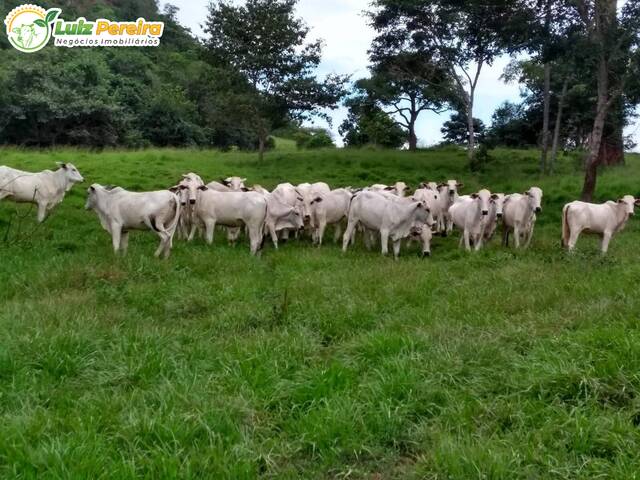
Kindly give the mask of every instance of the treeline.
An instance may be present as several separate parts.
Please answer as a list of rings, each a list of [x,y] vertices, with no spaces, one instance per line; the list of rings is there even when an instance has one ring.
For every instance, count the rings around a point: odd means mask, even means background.
[[[61,7],[63,18],[69,20],[81,16],[91,19],[134,20],[139,17],[166,22],[160,48],[67,48],[48,46],[36,53],[24,54],[13,49],[4,35],[0,36],[0,143],[30,146],[80,145],[93,147],[196,146],[266,150],[272,142],[270,135],[276,128],[288,132],[303,147],[327,144],[327,134],[316,130],[299,128],[303,119],[323,114],[324,108],[335,108],[344,93],[345,77],[334,77],[318,80],[314,71],[320,60],[320,42],[307,42],[307,28],[294,14],[295,0],[250,0],[242,7],[221,1],[211,5],[209,18],[205,19],[207,38],[203,43],[177,22],[177,8],[168,4],[160,12],[156,0],[107,0],[85,1],[58,0],[38,2],[44,8]],[[2,17],[22,2],[9,0],[0,11]],[[256,42],[256,31],[270,32]]]

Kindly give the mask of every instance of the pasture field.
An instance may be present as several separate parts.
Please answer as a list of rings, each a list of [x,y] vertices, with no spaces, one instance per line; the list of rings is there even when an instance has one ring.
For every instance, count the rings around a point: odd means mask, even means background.
[[[468,174],[464,152],[453,149],[407,152],[326,150],[317,152],[274,151],[260,164],[253,154],[189,150],[108,151],[99,154],[76,150],[37,151],[0,149],[0,164],[34,170],[54,167],[54,161],[72,161],[85,177],[43,225],[35,227],[35,210],[0,201],[0,478],[434,478],[546,479],[551,478],[635,478],[640,470],[640,226],[635,218],[612,242],[608,257],[600,258],[597,239],[584,237],[571,257],[559,249],[561,206],[579,195],[582,178],[575,157],[562,157],[558,176],[538,178],[536,151],[498,150],[483,174]],[[359,186],[402,179],[414,187],[419,181],[455,178],[464,183],[463,194],[485,186],[496,192],[516,192],[537,184],[546,192],[531,251],[503,249],[496,238],[487,249],[470,255],[457,248],[458,238],[434,238],[431,259],[419,260],[417,243],[402,252],[399,262],[365,250],[360,242],[344,256],[331,241],[318,250],[308,240],[288,242],[276,252],[268,242],[261,258],[251,258],[244,243],[231,248],[219,232],[214,247],[177,241],[169,261],[152,258],[158,238],[150,233],[133,233],[127,258],[116,258],[95,214],[83,210],[87,186],[95,182],[145,190],[169,187],[190,170],[209,180],[236,174],[269,188],[282,181],[325,181],[334,186]],[[640,193],[640,157],[631,155],[626,166],[602,173],[598,188],[599,200]]]

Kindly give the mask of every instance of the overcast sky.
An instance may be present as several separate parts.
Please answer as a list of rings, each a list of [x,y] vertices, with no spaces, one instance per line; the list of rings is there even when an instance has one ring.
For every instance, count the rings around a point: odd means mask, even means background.
[[[303,18],[311,29],[309,39],[321,38],[324,42],[323,58],[319,74],[333,73],[350,74],[356,79],[367,75],[367,52],[374,34],[362,12],[368,8],[370,0],[300,0],[298,6],[298,15]],[[514,84],[504,84],[499,78],[509,58],[505,56],[496,60],[493,65],[484,68],[477,90],[474,116],[484,121],[486,125],[490,124],[491,116],[496,107],[506,100],[519,101],[519,86]],[[206,17],[208,0],[174,0],[170,2],[180,8],[178,16],[181,23],[190,28],[195,35],[203,36],[201,25]],[[423,112],[420,117],[417,127],[417,134],[421,145],[430,145],[441,141],[440,127],[450,117],[450,112],[438,115],[431,112]],[[337,131],[338,127],[346,115],[345,108],[332,111],[334,137],[341,144]],[[627,133],[633,133],[637,143],[640,143],[639,125],[633,125],[627,129]],[[317,126],[326,126],[326,122],[318,121]]]

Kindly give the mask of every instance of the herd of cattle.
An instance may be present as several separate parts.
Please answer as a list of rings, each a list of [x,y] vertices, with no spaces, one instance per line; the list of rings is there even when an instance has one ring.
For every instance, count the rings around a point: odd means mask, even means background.
[[[89,187],[86,208],[95,211],[103,228],[111,234],[114,251],[126,253],[129,230],[153,230],[161,240],[155,256],[169,256],[175,234],[190,241],[200,233],[208,243],[213,243],[215,226],[226,227],[229,242],[235,242],[244,230],[248,236],[251,254],[258,254],[267,236],[278,248],[278,241],[309,233],[314,244],[321,246],[327,225],[335,226],[335,242],[342,236],[343,252],[354,242],[357,232],[361,232],[366,246],[370,248],[379,236],[383,255],[388,253],[388,242],[392,241],[394,257],[398,258],[402,240],[419,240],[423,256],[430,256],[432,235],[436,232],[446,237],[455,227],[461,231],[460,247],[477,250],[492,238],[501,221],[503,228],[503,245],[507,245],[511,233],[516,247],[528,247],[532,238],[537,214],[541,213],[543,192],[536,186],[521,194],[492,193],[486,189],[467,195],[458,194],[463,185],[455,181],[422,183],[411,195],[404,181],[390,186],[379,184],[359,189],[348,187],[331,190],[325,182],[299,184],[281,183],[271,192],[258,185],[247,189],[244,178],[232,177],[206,184],[198,174],[188,173],[176,185],[164,190],[149,192],[131,192],[122,188],[94,184]],[[0,165],[0,199],[38,204],[38,222],[43,222],[49,211],[62,201],[73,185],[85,181],[77,168],[69,163],[61,163],[58,170],[31,173]],[[562,220],[562,244],[572,251],[581,232],[601,235],[601,251],[606,254],[611,237],[623,228],[640,200],[627,195],[618,200],[597,204],[574,201],[564,206]]]

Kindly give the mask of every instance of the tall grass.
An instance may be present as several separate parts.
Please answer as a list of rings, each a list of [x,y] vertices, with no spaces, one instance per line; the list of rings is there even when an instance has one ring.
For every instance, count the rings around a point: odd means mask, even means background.
[[[582,238],[572,257],[559,250],[561,205],[578,196],[582,181],[577,158],[562,157],[557,177],[537,177],[537,152],[498,150],[482,174],[468,174],[463,152],[452,149],[413,153],[380,151],[274,151],[260,164],[254,155],[193,150],[106,151],[98,154],[79,150],[36,151],[0,149],[0,164],[33,170],[53,167],[55,161],[72,161],[91,183],[116,184],[132,190],[163,188],[176,183],[182,173],[194,171],[209,179],[236,174],[269,188],[283,181],[323,180],[334,186],[381,182],[459,179],[468,193],[482,186],[508,193],[538,185],[546,192],[531,250],[502,249],[496,240],[485,250],[470,255],[457,249],[457,238],[435,238],[432,259],[419,261],[417,246],[404,250],[398,263],[358,245],[344,256],[331,242],[317,250],[306,240],[289,242],[276,252],[268,245],[261,258],[250,258],[247,245],[229,246],[220,234],[214,246],[177,242],[168,262],[151,258],[158,239],[148,233],[132,234],[129,256],[117,259],[94,214],[83,210],[86,185],[74,188],[43,226],[35,227],[35,211],[10,231],[9,241],[0,243],[0,477],[7,478],[428,478],[634,478],[640,466],[640,361],[638,227],[635,220],[612,243],[609,256],[600,258],[596,239]],[[640,160],[630,155],[625,167],[602,172],[598,188],[599,200],[640,193]],[[0,201],[0,232],[29,208]]]

